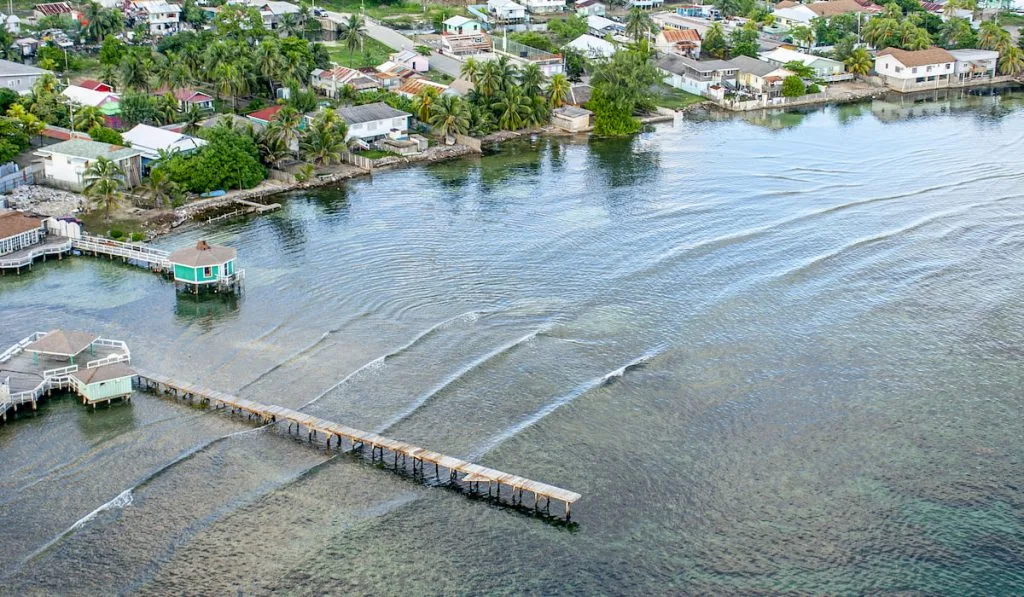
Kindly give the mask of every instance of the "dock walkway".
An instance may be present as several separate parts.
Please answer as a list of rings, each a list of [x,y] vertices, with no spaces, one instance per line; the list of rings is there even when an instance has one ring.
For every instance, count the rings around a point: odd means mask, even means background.
[[[287,408],[255,402],[222,392],[175,380],[153,373],[136,370],[141,388],[161,390],[184,398],[195,399],[208,406],[242,412],[263,422],[272,424],[287,421],[289,433],[294,425],[296,432],[305,427],[311,440],[323,436],[329,449],[333,439],[337,448],[343,450],[346,439],[351,449],[370,445],[372,460],[379,456],[383,463],[386,449],[394,455],[394,465],[397,471],[400,455],[404,471],[407,457],[412,459],[414,477],[418,472],[422,477],[424,463],[433,464],[435,476],[440,478],[440,468],[447,469],[451,481],[461,481],[473,492],[479,491],[479,482],[488,483],[488,496],[494,484],[499,500],[502,486],[511,488],[513,504],[522,505],[524,491],[532,494],[533,509],[538,509],[543,497],[545,510],[552,499],[563,503],[566,521],[571,518],[571,505],[582,497],[578,493],[459,459],[373,433],[362,431]]]
[[[128,243],[90,236],[84,236],[73,238],[51,235],[42,243],[4,256],[0,261],[0,271],[15,270],[20,274],[22,268],[31,268],[33,262],[40,257],[44,259],[48,256],[56,255],[59,259],[73,250],[96,256],[106,256],[112,259],[116,257],[126,261],[136,262],[158,272],[165,273],[170,271],[169,252],[140,244]]]

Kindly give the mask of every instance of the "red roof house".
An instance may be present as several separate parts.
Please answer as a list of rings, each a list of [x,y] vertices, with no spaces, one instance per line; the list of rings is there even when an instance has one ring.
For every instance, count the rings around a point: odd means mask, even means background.
[[[247,114],[248,118],[253,120],[262,124],[269,124],[283,107],[283,105],[275,105]]]
[[[96,91],[108,93],[113,93],[115,88],[102,82],[90,79],[86,79],[77,83],[77,86]]]

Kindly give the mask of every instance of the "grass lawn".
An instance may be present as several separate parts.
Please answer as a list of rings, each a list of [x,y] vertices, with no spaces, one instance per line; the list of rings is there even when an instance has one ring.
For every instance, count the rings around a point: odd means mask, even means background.
[[[368,37],[364,36],[362,51],[351,52],[343,45],[329,45],[328,50],[332,60],[343,66],[353,68],[374,67],[386,61],[393,50],[380,42]]]
[[[389,151],[377,150],[367,150],[363,151],[354,152],[358,155],[372,160],[380,159],[386,157],[394,156],[398,156],[398,154]]]
[[[658,106],[670,109],[681,109],[687,106],[704,101],[703,97],[683,91],[662,83],[657,86],[656,95],[654,103]]]
[[[375,5],[371,2],[360,2],[360,0],[319,0],[316,6],[332,11],[346,13],[359,13],[365,10],[365,14],[378,19],[388,16],[397,15],[419,14],[423,12],[423,6],[417,2],[402,2],[391,4]]]
[[[1024,26],[1024,14],[1013,13],[1004,11],[999,14],[999,24],[1003,26],[1009,25],[1016,26]]]

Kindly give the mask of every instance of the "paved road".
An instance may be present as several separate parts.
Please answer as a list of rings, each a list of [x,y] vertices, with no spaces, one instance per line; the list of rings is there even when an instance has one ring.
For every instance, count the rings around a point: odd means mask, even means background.
[[[368,37],[374,39],[395,50],[411,49],[418,45],[411,39],[402,35],[395,30],[366,19],[365,30]],[[431,69],[440,71],[458,79],[461,66],[460,62],[449,57],[440,55],[436,51],[432,51],[430,62]],[[349,15],[344,13],[329,12],[328,15],[334,19],[343,20],[347,19]]]

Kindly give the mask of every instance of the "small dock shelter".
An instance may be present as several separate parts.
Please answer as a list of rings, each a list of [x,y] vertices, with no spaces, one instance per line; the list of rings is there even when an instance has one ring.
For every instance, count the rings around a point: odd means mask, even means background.
[[[84,404],[94,405],[104,402],[108,403],[112,400],[119,399],[129,402],[133,390],[132,383],[135,373],[124,361],[113,362],[113,363],[80,369],[70,374],[71,381]]]
[[[236,249],[229,247],[209,244],[204,240],[199,240],[195,246],[177,250],[170,254],[168,259],[173,269],[174,282],[176,287],[180,285],[197,294],[200,288],[208,288],[217,291],[237,291],[244,276],[244,270],[238,270],[235,263],[237,256]]]
[[[70,364],[75,364],[75,358],[87,350],[94,356],[95,352],[93,344],[98,337],[87,332],[58,330],[53,330],[25,347],[24,351],[33,355],[33,362],[38,366],[39,356],[42,355],[59,359],[67,359]]]

